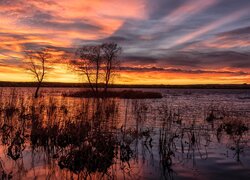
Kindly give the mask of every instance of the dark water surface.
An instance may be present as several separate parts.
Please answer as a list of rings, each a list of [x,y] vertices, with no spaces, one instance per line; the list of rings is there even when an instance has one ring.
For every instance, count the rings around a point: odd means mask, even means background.
[[[78,90],[76,89],[47,88],[42,90],[42,97],[33,100],[32,94],[35,90],[31,88],[0,88],[0,179],[111,179],[250,179],[250,90],[240,90],[158,89],[152,91],[161,91],[165,98],[160,99],[130,100],[110,99],[106,100],[87,99],[63,97],[62,93]],[[143,89],[151,92],[152,89]]]

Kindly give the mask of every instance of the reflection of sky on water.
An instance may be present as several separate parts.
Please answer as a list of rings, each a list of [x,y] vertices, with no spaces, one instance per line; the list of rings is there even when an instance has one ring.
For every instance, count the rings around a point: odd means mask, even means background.
[[[250,90],[179,90],[173,89],[171,90],[159,89],[155,91],[161,91],[164,95],[164,99],[146,100],[137,101],[135,100],[117,100],[118,110],[118,114],[113,122],[107,122],[108,129],[117,135],[118,139],[122,138],[121,130],[134,130],[138,124],[140,130],[149,130],[152,138],[152,149],[145,135],[137,139],[131,143],[131,147],[134,151],[134,157],[129,160],[129,164],[125,162],[121,163],[118,155],[109,171],[115,170],[116,177],[119,179],[124,177],[132,179],[138,177],[145,179],[163,178],[162,173],[161,159],[159,153],[159,136],[160,132],[165,130],[169,138],[174,131],[179,136],[183,132],[183,139],[176,137],[173,144],[174,156],[172,156],[172,167],[174,179],[189,178],[208,179],[222,178],[234,179],[238,177],[245,180],[249,173],[250,163],[249,132],[243,135],[240,141],[243,145],[243,151],[239,153],[240,162],[237,162],[235,144],[232,136],[223,132],[220,143],[217,142],[216,130],[222,122],[219,119],[211,123],[205,122],[206,114],[211,109],[216,109],[230,113],[233,118],[246,123],[249,128],[249,122],[246,121],[250,114],[248,110],[250,106],[250,102],[247,98]],[[21,176],[32,179],[35,176],[42,179],[49,176],[53,179],[64,179],[68,178],[73,174],[65,169],[61,170],[58,165],[58,158],[48,157],[44,147],[37,147],[33,152],[27,137],[25,148],[22,152],[22,157],[15,162],[7,155],[8,147],[1,144],[0,149],[0,156],[2,165],[5,171],[9,173],[13,171],[14,180]],[[57,95],[64,89],[57,89],[44,89],[44,103],[48,105],[54,103],[61,109],[65,105],[70,113],[67,116],[62,114],[62,111],[58,110],[57,119],[62,120],[68,116],[72,118],[79,114],[83,104],[82,99],[63,98]],[[171,128],[163,129],[164,115],[164,111],[168,107],[172,114],[172,119],[177,120],[171,124]],[[9,88],[2,88],[0,102],[2,109],[10,102],[9,94],[11,92]],[[25,95],[24,104],[28,106],[32,105],[32,101],[28,98],[27,94],[31,93],[30,89],[22,88],[17,93]],[[20,96],[12,101],[16,101],[19,106],[22,102]],[[8,121],[1,112],[1,127],[4,121]],[[189,143],[193,133],[195,137],[195,143]],[[93,175],[92,178],[100,178],[100,175]],[[124,176],[121,166],[126,173]],[[143,110],[147,114],[140,114]],[[184,145],[183,154],[181,146]],[[15,131],[18,127],[14,126]],[[140,113],[135,111],[139,109]],[[46,118],[46,115],[40,117]],[[30,123],[27,127],[31,127]],[[29,128],[26,133],[29,133]]]

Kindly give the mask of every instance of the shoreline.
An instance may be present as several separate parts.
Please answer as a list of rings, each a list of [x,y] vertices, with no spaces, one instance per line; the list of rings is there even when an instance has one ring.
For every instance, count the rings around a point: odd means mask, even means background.
[[[246,84],[204,84],[184,85],[131,85],[123,84],[125,85],[119,84],[110,85],[110,88],[144,88],[151,89],[149,88],[156,89],[250,89],[250,85]],[[67,83],[49,82],[44,82],[41,87],[54,88],[83,88],[81,87],[89,88],[88,84],[84,83]],[[36,87],[36,82],[8,82],[0,81],[0,87]],[[102,83],[101,85],[100,83],[99,88],[103,87]]]

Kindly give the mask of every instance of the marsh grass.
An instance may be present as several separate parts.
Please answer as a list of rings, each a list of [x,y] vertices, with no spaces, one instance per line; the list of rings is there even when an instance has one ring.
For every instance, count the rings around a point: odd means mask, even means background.
[[[98,97],[97,94],[92,92],[93,91],[81,91],[73,93],[67,93],[63,94],[63,96],[68,97],[74,97],[91,98],[96,98],[100,97],[105,98],[112,98],[129,99],[156,99],[161,98],[163,97],[161,93],[155,92],[148,92],[129,90],[126,90],[122,91],[113,91],[103,92],[99,92]]]
[[[205,161],[208,157],[207,149],[213,141],[213,137],[217,137],[218,143],[226,143],[227,148],[231,150],[238,162],[247,144],[246,136],[249,131],[249,124],[245,121],[247,116],[241,113],[234,112],[222,106],[209,106],[204,114],[204,118],[201,123],[194,118],[188,121],[184,111],[177,106],[164,102],[159,103],[157,107],[153,107],[147,99],[131,99],[121,100],[117,98],[68,98],[64,96],[43,96],[37,99],[27,96],[20,96],[15,89],[7,95],[0,90],[0,131],[1,145],[4,149],[5,154],[15,165],[12,172],[4,170],[4,164],[0,162],[0,177],[24,177],[26,172],[24,165],[25,154],[31,151],[31,166],[34,172],[34,176],[38,176],[39,172],[36,168],[37,161],[42,159],[42,163],[46,168],[46,178],[56,177],[60,173],[67,173],[71,179],[103,179],[114,179],[119,176],[134,179],[140,174],[140,166],[147,165],[156,161],[155,156],[159,156],[160,178],[165,179],[173,179],[177,174],[175,168],[181,165],[189,165],[194,169],[197,165],[197,159]],[[122,105],[125,106],[122,112]],[[206,117],[210,117],[209,121]]]
[[[102,176],[110,177],[113,172],[109,169],[118,161],[122,163],[129,163],[130,159],[135,157],[135,143],[136,139],[143,140],[144,144],[148,144],[150,135],[150,130],[145,129],[126,131],[118,131],[117,122],[119,111],[119,102],[115,98],[103,99],[96,99],[70,100],[63,97],[59,99],[56,97],[41,97],[37,99],[24,97],[18,97],[15,91],[9,94],[8,102],[1,98],[0,104],[2,104],[0,112],[1,122],[0,134],[2,142],[1,144],[5,146],[7,151],[6,155],[11,159],[17,163],[24,159],[23,153],[30,147],[32,151],[32,158],[46,154],[45,164],[50,164],[53,159],[57,162],[57,164],[60,169],[72,172],[78,176],[84,178],[90,177],[94,174],[98,174]],[[137,121],[143,121],[144,115],[146,111],[141,108],[137,110],[136,117]],[[132,142],[128,144],[124,136],[130,136]],[[7,176],[7,171],[1,174]]]

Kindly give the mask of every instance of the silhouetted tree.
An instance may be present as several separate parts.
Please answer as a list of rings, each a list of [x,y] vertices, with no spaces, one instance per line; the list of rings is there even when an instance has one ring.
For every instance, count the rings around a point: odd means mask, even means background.
[[[28,70],[34,75],[34,79],[37,81],[37,85],[34,97],[36,98],[38,97],[38,93],[44,79],[46,74],[46,65],[47,61],[51,58],[51,55],[48,49],[44,48],[43,49],[37,50],[26,50],[25,53],[26,57],[28,60]]]
[[[115,75],[118,69],[120,64],[118,59],[117,59],[119,54],[120,54],[122,49],[115,43],[104,43],[106,44],[102,44],[102,48],[104,60],[105,67],[104,72],[104,82],[105,86],[104,91],[107,92],[110,82]]]
[[[101,46],[99,45],[90,45],[88,46],[82,46],[82,47],[77,49],[76,54],[78,61],[73,64],[76,65],[77,65],[78,70],[84,74],[87,78],[87,80],[93,92],[96,92],[98,95],[98,85],[100,78],[100,71],[102,62],[101,51]]]
[[[86,77],[89,85],[93,92],[97,94],[98,96],[99,90],[99,84],[104,84],[104,91],[107,92],[108,86],[117,71],[119,63],[118,59],[117,58],[121,51],[121,47],[114,43],[103,43],[105,44],[97,45],[86,45],[79,48],[77,50],[75,54],[77,58],[77,60],[71,61],[70,64],[74,67],[75,67],[78,72],[83,73]]]

